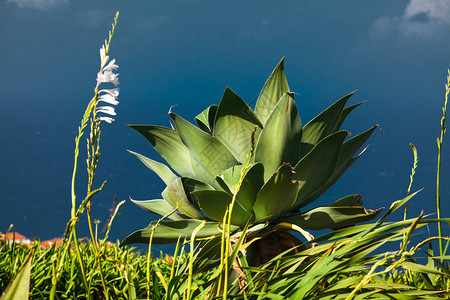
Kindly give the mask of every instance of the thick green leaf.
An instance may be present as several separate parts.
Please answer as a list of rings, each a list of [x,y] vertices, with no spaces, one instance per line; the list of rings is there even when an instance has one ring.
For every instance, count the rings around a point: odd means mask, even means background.
[[[345,139],[348,134],[348,131],[339,131],[328,136],[319,142],[295,167],[295,178],[300,181],[300,185],[296,208],[302,207],[312,202],[307,197],[323,186],[327,182],[334,171]]]
[[[255,107],[255,112],[264,126],[266,121],[269,117],[272,111],[284,93],[290,92],[288,84],[286,78],[284,70],[284,56],[275,68],[270,76],[266,82],[258,98],[257,103]]]
[[[213,220],[221,222],[223,219],[226,210],[232,202],[232,196],[224,191],[210,190],[205,190],[201,191],[196,191],[191,194],[196,198],[199,205],[204,214],[209,218]],[[237,202],[235,202],[231,216],[231,224],[243,227],[250,221],[251,222],[255,216],[251,212],[248,211]]]
[[[196,208],[189,200],[186,194],[183,184],[182,180],[183,179],[179,178],[170,183],[162,193],[164,200],[171,206],[178,209],[179,212],[185,215],[195,219],[203,219],[203,218]]]
[[[182,141],[189,150],[191,163],[196,176],[200,180],[217,187],[215,176],[220,173],[220,172],[240,163],[238,162],[227,148],[227,147],[214,137],[206,133],[172,112],[168,113],[173,121],[180,137]]]
[[[342,123],[341,115],[348,100],[356,92],[352,92],[337,101],[309,122],[304,126],[301,141],[301,153],[302,157],[308,153],[318,142],[327,136],[337,131]]]
[[[279,223],[285,223],[294,224],[306,230],[337,229],[358,223],[365,222],[372,220],[380,213],[381,209],[373,210],[367,210],[362,207],[346,207],[342,206],[338,207],[319,207],[295,216],[280,218]]]
[[[284,163],[288,163],[292,165],[297,164],[300,158],[300,141],[302,133],[302,127],[293,94],[289,93],[285,93],[280,100],[272,112],[266,123],[264,128],[261,133],[258,140],[255,151],[255,162],[261,162],[264,166],[265,171],[264,176],[265,180],[269,179],[278,168]]]
[[[360,206],[363,204],[361,200],[361,195],[357,195],[349,195],[340,199],[329,205],[328,204],[329,207],[342,206]]]
[[[201,113],[195,117],[195,120],[200,129],[210,134],[212,134],[214,121],[218,106],[216,105],[211,105]]]
[[[238,196],[238,201],[240,201],[247,210],[252,211],[253,204],[256,197],[256,194],[264,184],[264,180],[263,176],[264,172],[264,168],[261,163],[258,163],[249,165],[245,172],[242,184],[239,191]],[[222,172],[216,177],[216,181],[219,183],[223,190],[230,194],[234,195],[239,184],[242,174],[243,165],[237,165]],[[243,196],[245,200],[242,198]]]
[[[204,221],[199,220],[187,219],[188,220],[166,221],[161,221],[155,229],[152,242],[154,244],[164,244],[177,242],[179,237],[182,239],[190,240],[192,232]],[[120,245],[120,247],[135,243],[143,243],[148,244],[150,236],[151,236],[152,228],[157,222],[155,221],[150,223],[150,225],[144,229],[136,231],[125,238]],[[196,240],[206,239],[222,234],[218,222],[206,222],[204,226],[200,229],[196,235]],[[233,231],[239,228],[236,226],[231,226],[231,231]]]
[[[131,154],[135,155],[141,162],[151,170],[157,174],[165,183],[167,185],[174,180],[178,178],[167,166],[159,162],[153,160],[142,155],[129,150],[128,150]]]
[[[349,114],[356,108],[362,104],[366,102],[367,101],[363,101],[363,102],[358,103],[344,108],[339,119],[338,123],[336,127],[337,129],[335,130],[340,130],[341,127],[343,123]]]
[[[236,165],[219,173],[217,177],[216,176],[216,180],[220,185],[223,189],[231,194],[234,194],[239,183],[242,173],[243,165]]]
[[[187,198],[189,202],[195,206],[198,211],[200,209],[196,200],[191,194],[192,192],[200,190],[211,190],[214,188],[208,184],[195,179],[184,177],[181,178],[181,179]]]
[[[261,222],[272,219],[289,210],[295,203],[299,186],[298,181],[293,181],[294,173],[293,168],[288,164],[283,164],[279,169],[264,185],[258,194],[253,207],[255,214],[255,222]]]
[[[163,216],[167,215],[171,213],[169,217],[167,217],[171,220],[176,220],[187,219],[187,217],[182,215],[177,211],[174,212],[174,208],[163,199],[145,200],[140,201],[134,200],[130,198],[131,201],[138,206],[143,209],[151,213],[156,214]]]
[[[215,177],[216,181],[222,190],[230,194],[234,194],[233,193],[230,189],[226,183],[223,179],[222,177],[218,176]]]
[[[25,300],[29,299],[29,291],[31,272],[33,255],[33,251],[31,251],[27,257],[17,273],[12,280],[8,285],[4,291],[4,292],[0,298],[0,300]]]
[[[250,152],[251,142],[251,136],[252,132],[256,126],[263,127],[261,123],[248,105],[237,95],[229,88],[227,87],[223,95],[216,114],[213,135],[221,141],[231,152],[237,160],[243,164],[247,163],[247,156]]]
[[[354,157],[353,156],[367,140],[373,132],[379,125],[376,125],[364,132],[350,139],[343,144],[340,156],[337,163],[336,168],[333,173],[330,177],[328,181],[318,190],[308,197],[305,201],[310,203],[318,198],[332,186],[348,169],[362,154],[364,151],[359,154],[358,156]]]
[[[192,177],[194,174],[192,167],[189,151],[183,143],[175,130],[165,127],[150,125],[128,125],[143,135],[150,143],[154,148],[167,162],[175,171],[182,176]]]
[[[244,175],[242,183],[236,196],[236,201],[249,212],[253,213],[253,206],[256,200],[258,194],[264,184],[264,178],[263,176],[264,172],[264,168],[262,164],[258,163],[249,167]]]
[[[343,165],[352,158],[355,153],[361,148],[371,135],[377,127],[379,127],[377,124],[369,129],[362,133],[352,138],[345,142],[342,148],[342,151],[338,161],[338,166]]]

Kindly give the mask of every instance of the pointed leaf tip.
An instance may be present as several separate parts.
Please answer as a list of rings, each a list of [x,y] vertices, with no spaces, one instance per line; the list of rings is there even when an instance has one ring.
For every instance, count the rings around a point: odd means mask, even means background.
[[[151,170],[157,174],[164,182],[167,186],[168,185],[174,180],[178,178],[170,169],[170,168],[163,164],[146,157],[138,153],[128,150],[128,152],[132,154],[136,157],[146,166]]]
[[[153,125],[128,125],[132,128],[137,131],[147,139],[147,140],[153,147],[167,162],[175,171],[182,176],[193,176],[194,173],[192,169],[189,152],[185,145],[182,142],[178,134],[175,130],[165,127]]]
[[[289,88],[285,74],[284,69],[284,56],[277,65],[266,82],[258,98],[255,108],[255,113],[259,118],[264,126],[270,114],[273,109],[285,92],[290,92]]]
[[[168,113],[170,115],[172,112],[172,108],[178,105],[175,105],[177,104],[170,106]]]
[[[350,98],[355,92],[353,92],[338,100],[317,116],[309,122],[303,127],[302,143],[302,147],[301,151],[303,156],[307,154],[316,144],[324,138],[333,133],[338,131],[343,122],[345,118],[352,109],[357,106],[353,106],[350,110],[345,111],[345,106]]]
[[[148,212],[162,216],[167,216],[168,219],[173,220],[187,219],[187,217],[181,214],[172,207],[167,201],[163,199],[145,200],[140,200],[142,201],[135,200],[130,197],[130,199],[134,204]]]

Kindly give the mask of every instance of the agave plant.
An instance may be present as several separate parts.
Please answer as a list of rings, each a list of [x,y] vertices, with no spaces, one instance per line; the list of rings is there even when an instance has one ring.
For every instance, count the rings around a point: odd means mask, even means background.
[[[381,211],[363,209],[360,195],[351,195],[338,200],[331,204],[306,210],[304,208],[320,197],[362,154],[354,156],[376,128],[375,126],[360,134],[348,139],[349,132],[339,130],[350,112],[362,103],[345,107],[353,92],[341,98],[303,127],[300,119],[294,95],[289,89],[284,70],[284,59],[282,59],[267,80],[259,96],[254,110],[229,88],[226,88],[219,105],[211,105],[195,118],[196,126],[169,110],[175,129],[151,125],[129,125],[147,139],[154,148],[165,160],[169,166],[136,153],[132,153],[163,180],[167,186],[162,193],[162,199],[133,201],[138,206],[152,213],[168,217],[155,226],[155,221],[144,229],[136,231],[124,239],[121,245],[133,243],[148,243],[152,234],[152,243],[174,243],[179,237],[189,239],[192,233],[201,223],[205,225],[196,233],[195,240],[201,244],[219,238],[225,213],[233,202],[230,218],[231,232],[239,234],[245,227],[254,236],[262,237],[254,246],[260,263],[265,262],[286,247],[302,243],[290,232],[297,231],[307,235],[307,230],[336,229],[371,220]]]

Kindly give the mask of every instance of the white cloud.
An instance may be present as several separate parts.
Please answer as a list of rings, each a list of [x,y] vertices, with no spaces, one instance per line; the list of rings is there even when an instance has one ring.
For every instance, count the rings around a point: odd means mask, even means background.
[[[447,0],[411,0],[407,7],[405,11],[405,17],[409,18],[413,18],[419,14],[423,13],[427,14],[431,18],[433,18],[450,24],[450,2]]]
[[[64,4],[68,3],[68,0],[8,0],[8,3],[15,3],[18,7],[23,8],[31,8],[43,10],[53,7],[59,4]]]
[[[450,0],[410,0],[403,14],[404,15],[393,17],[382,17],[375,22],[372,26],[369,33],[372,38],[379,38],[388,35],[400,35],[406,37],[421,37],[431,39],[442,34],[442,33],[450,30]]]

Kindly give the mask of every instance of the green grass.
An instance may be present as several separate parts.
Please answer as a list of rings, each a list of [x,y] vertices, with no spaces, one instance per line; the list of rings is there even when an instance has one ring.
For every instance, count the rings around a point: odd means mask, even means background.
[[[18,244],[8,240],[1,243],[0,248],[0,291],[4,290],[30,252],[33,252],[33,262],[30,280],[30,299],[49,299],[53,285],[52,281],[55,269],[58,269],[59,276],[55,286],[55,291],[57,299],[75,299],[82,297],[97,299],[103,298],[104,292],[99,271],[99,267],[103,272],[108,291],[114,299],[130,299],[133,294],[143,293],[146,289],[146,278],[145,269],[147,261],[145,257],[133,252],[119,248],[117,244],[105,243],[100,246],[100,268],[96,263],[96,251],[91,241],[84,242],[80,241],[80,251],[86,272],[85,279],[79,270],[80,266],[74,252],[74,244],[64,244],[60,246],[55,245],[47,249],[40,249],[38,242],[31,246]],[[157,259],[150,262],[165,274],[170,268],[169,262]],[[88,282],[89,292],[84,288],[83,281]],[[65,253],[65,257],[58,266],[59,257]]]
[[[429,259],[427,264],[419,264],[415,258],[418,253],[429,252],[430,239],[413,246],[407,244],[415,229],[438,222],[420,217],[403,221],[366,224],[347,228],[329,233],[310,242],[314,246],[297,253],[287,251],[261,267],[249,267],[241,251],[237,255],[244,275],[241,288],[234,269],[229,267],[230,274],[227,289],[218,287],[219,278],[225,274],[223,269],[208,266],[210,255],[202,256],[198,249],[186,254],[185,249],[190,249],[190,244],[178,245],[174,257],[164,256],[149,259],[147,255],[120,248],[115,243],[98,243],[100,267],[97,263],[96,250],[91,241],[79,242],[80,251],[86,272],[85,279],[79,269],[79,262],[74,250],[74,242],[41,250],[37,242],[33,247],[4,240],[0,246],[0,292],[5,289],[29,254],[33,253],[29,295],[31,299],[49,299],[53,289],[55,299],[105,299],[104,281],[110,299],[222,299],[224,294],[229,299],[325,299],[359,299],[363,296],[368,299],[435,299],[449,296],[450,273],[446,258],[444,264],[440,263],[439,256]],[[396,251],[379,253],[378,248],[390,243],[398,246],[400,241],[403,245]],[[411,197],[407,197],[403,203],[397,202],[390,211],[400,208]],[[57,282],[52,282],[56,269],[59,273]],[[89,290],[85,290],[84,281],[88,284]],[[104,275],[104,279],[100,276],[99,267]],[[58,259],[65,254],[63,261]]]

